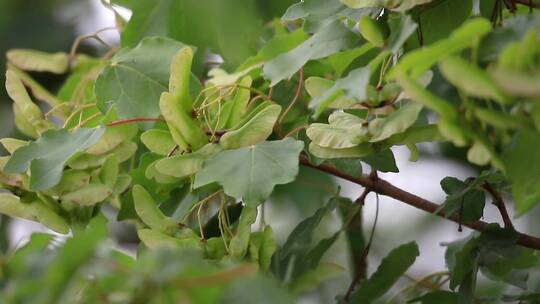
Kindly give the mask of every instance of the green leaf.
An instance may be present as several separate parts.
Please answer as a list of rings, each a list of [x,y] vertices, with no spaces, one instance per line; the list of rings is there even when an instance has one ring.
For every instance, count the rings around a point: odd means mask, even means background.
[[[309,146],[309,151],[315,156],[319,158],[325,159],[346,158],[356,158],[367,157],[375,151],[370,144],[364,143],[350,148],[346,148],[338,149],[332,148],[322,147],[313,142],[311,142]]]
[[[450,287],[453,290],[464,281],[471,272],[473,272],[477,264],[477,250],[478,238],[474,236],[461,240],[446,244],[447,248],[445,255],[446,264],[451,274]]]
[[[319,77],[310,77],[305,80],[305,87],[308,94],[312,97],[312,101],[309,103],[313,107],[319,107],[316,103],[322,101],[321,96],[325,95],[326,92],[334,87],[336,81],[334,81]],[[341,94],[341,92],[338,94],[330,94],[329,97],[332,96],[332,101],[328,101],[324,106],[328,108],[336,109],[337,108],[349,108],[358,102],[354,99],[349,97],[345,94]]]
[[[422,304],[454,304],[458,302],[458,296],[455,292],[445,291],[437,290],[439,291],[435,291],[427,293],[422,296],[409,301],[408,303],[415,303],[419,302]]]
[[[306,132],[307,136],[312,140],[312,142],[322,147],[339,149],[355,147],[367,139],[367,128],[364,126],[366,121],[354,115],[343,112],[336,111],[328,117],[329,124],[325,124],[315,123],[310,125]]]
[[[133,11],[133,15],[126,27],[121,36],[121,45],[127,47],[135,47],[145,36],[166,35],[167,33],[166,23],[167,19],[162,17],[168,14],[167,13],[170,8],[169,1],[154,1],[144,0],[142,1],[135,1],[131,8]],[[163,18],[155,18],[159,16]]]
[[[266,62],[278,56],[283,53],[289,52],[303,42],[309,37],[302,29],[300,29],[290,33],[280,34],[275,36],[264,44],[264,45],[255,56],[249,58],[239,67],[238,67],[237,71],[242,71],[250,69],[254,67],[260,66]]]
[[[112,194],[112,189],[108,185],[98,184],[90,184],[83,187],[68,193],[66,193],[60,198],[64,201],[68,201],[73,202],[82,206],[92,206],[98,203],[103,201]]]
[[[363,38],[371,43],[378,48],[382,48],[386,44],[386,40],[389,33],[388,28],[383,25],[386,25],[385,21],[375,20],[369,15],[365,15],[361,17],[358,24],[359,26],[359,30]]]
[[[203,146],[208,142],[208,138],[196,120],[187,113],[186,109],[182,108],[180,104],[173,95],[168,92],[163,92],[160,98],[159,105],[161,113],[167,122],[172,136],[178,146],[185,151],[193,151],[198,149]]]
[[[16,73],[19,77],[23,83],[29,90],[34,98],[40,101],[47,103],[50,107],[54,107],[59,105],[62,101],[50,92],[41,84],[35,80],[27,73],[21,70],[14,66],[10,65],[9,69]],[[57,110],[55,115],[62,118],[65,118],[65,109],[63,110]]]
[[[50,189],[45,191],[47,194],[51,193],[54,195],[61,195],[65,193],[74,191],[80,188],[89,184],[91,177],[89,173],[82,170],[69,169],[64,171],[62,177],[60,181],[57,185]]]
[[[350,7],[355,9],[373,7],[382,7],[396,11],[400,12],[404,12],[413,8],[416,6],[428,3],[433,0],[339,0],[343,3]]]
[[[341,21],[344,19],[354,22],[360,18],[363,15],[371,13],[371,10],[354,10],[349,8],[342,4],[337,0],[326,1],[324,0],[305,0],[297,3],[289,7],[283,16],[281,20],[291,22],[301,18],[303,19],[303,29],[309,33],[315,33],[327,25],[337,20]]]
[[[337,52],[354,46],[355,41],[357,38],[352,32],[339,21],[335,21],[325,26],[307,40],[294,49],[275,58],[264,65],[264,74],[266,78],[271,80],[271,86],[275,85],[282,80],[290,78],[304,65],[310,60],[324,58]]]
[[[59,233],[66,234],[69,232],[70,228],[68,222],[45,204],[45,203],[38,199],[33,199],[29,202],[23,201],[18,197],[9,193],[0,193],[0,214],[4,214],[12,217],[16,217],[42,223],[45,226]]]
[[[34,210],[34,214],[38,222],[39,222],[46,227],[56,232],[63,234],[67,234],[70,230],[70,226],[67,220],[58,213],[58,206],[52,206],[39,198],[30,203]]]
[[[149,248],[154,250],[165,247],[170,248],[179,248],[195,250],[202,251],[203,247],[202,243],[199,239],[195,238],[183,238],[181,239],[170,236],[164,233],[157,230],[149,229],[137,229],[137,234],[142,243]]]
[[[288,282],[301,276],[302,274],[315,269],[319,264],[320,260],[324,254],[333,244],[339,235],[339,231],[330,237],[322,240],[313,246],[314,238],[321,221],[332,212],[341,201],[341,197],[334,197],[321,207],[311,216],[305,219],[298,224],[289,235],[283,247],[274,255],[273,272],[284,281]]]
[[[31,99],[20,77],[13,70],[8,70],[6,73],[6,90],[9,96],[14,102],[13,104],[15,117],[15,122],[18,128],[25,133],[36,137],[47,130],[54,128],[54,124],[44,119],[44,116],[40,108]]]
[[[372,135],[369,141],[372,142],[378,142],[387,139],[393,135],[404,132],[416,122],[419,114],[423,107],[423,105],[408,101],[406,104],[385,118],[378,118],[370,122],[369,128]]]
[[[478,261],[482,273],[492,280],[499,280],[526,290],[527,288],[530,269],[536,267],[540,257],[535,255],[534,250],[517,245],[518,235],[513,231],[495,226],[491,226],[483,232],[479,238],[479,256]]]
[[[213,155],[221,151],[222,149],[219,145],[213,144],[208,144],[195,152],[177,155],[159,160],[155,165],[157,170],[161,173],[170,176],[180,178],[191,176],[199,171],[202,167],[204,161]]]
[[[49,72],[59,74],[65,73],[69,66],[69,61],[68,54],[64,53],[55,53],[51,54],[34,50],[22,49],[12,49],[5,54],[9,62],[21,69],[29,71],[44,72]]]
[[[97,143],[88,148],[86,152],[90,154],[97,155],[101,155],[109,152],[120,146],[121,144],[130,140],[134,138],[138,131],[137,125],[132,124],[125,124],[111,127],[107,127],[104,134]]]
[[[94,129],[81,129],[71,132],[64,130],[51,130],[46,132],[37,140],[25,146],[18,149],[12,156],[4,168],[7,173],[22,173],[26,171],[30,168],[31,173],[29,187],[34,191],[46,189],[56,185],[60,180],[64,166],[70,157],[96,143],[104,133],[105,128],[98,128]]]
[[[25,204],[21,202],[19,197],[9,193],[0,193],[0,213],[12,217],[16,217],[31,220],[38,221],[34,214],[34,210],[31,204]]]
[[[99,178],[101,182],[107,186],[112,190],[116,184],[118,179],[120,169],[119,166],[119,162],[117,156],[111,153],[106,159],[103,164],[101,169]]]
[[[255,207],[245,206],[242,210],[240,217],[238,221],[237,230],[235,234],[230,241],[229,246],[230,254],[235,257],[241,258],[246,254],[248,247],[250,238],[251,230],[251,225],[254,224],[257,217],[257,208]]]
[[[450,216],[458,212],[463,223],[471,223],[480,219],[483,215],[485,203],[485,196],[484,192],[475,188],[474,184],[470,185],[456,178],[450,177],[445,177],[441,182],[441,186],[447,195],[446,201],[444,203],[444,209],[446,216]]]
[[[168,90],[171,59],[185,44],[164,37],[150,37],[144,39],[136,47],[123,49],[112,58],[110,65],[105,68],[96,81],[95,86],[95,93],[100,109],[105,113],[113,104],[117,109],[119,118],[152,117],[157,117],[160,113],[158,103],[161,93]],[[191,92],[197,91],[198,81],[191,81]]]
[[[354,303],[371,303],[385,294],[397,281],[414,262],[419,253],[418,247],[416,243],[412,242],[400,246],[392,250],[381,262],[375,273],[370,276],[370,278],[362,282],[350,300]]]
[[[422,34],[423,41],[425,45],[428,45],[445,38],[454,30],[466,21],[471,15],[473,7],[473,0],[463,0],[461,1],[435,1],[434,6],[421,12],[419,16],[419,21],[423,29]],[[485,3],[485,0],[480,1]]]
[[[164,35],[196,46],[202,51],[201,56],[210,49],[224,58],[228,67],[236,67],[255,52],[254,46],[265,22],[261,18],[262,13],[272,16],[272,11],[270,7],[275,6],[277,1],[262,4],[255,1],[245,0],[232,1],[210,0],[203,3],[197,1],[141,0],[134,3],[131,8],[133,15],[122,34],[122,45],[132,47],[145,36]]]
[[[375,169],[382,172],[391,172],[398,173],[399,171],[396,164],[393,152],[389,149],[378,151],[368,156],[362,158],[361,161],[365,162]]]
[[[512,183],[512,193],[515,201],[517,213],[522,214],[534,207],[540,202],[540,147],[539,134],[532,131],[522,131],[517,134],[512,144],[506,148],[503,153],[502,158],[506,170],[506,174]]]
[[[303,147],[302,142],[288,138],[284,140],[265,142],[254,146],[232,150],[223,151],[205,161],[202,169],[197,173],[194,183],[195,188],[215,182],[223,186],[225,193],[231,196],[242,200],[249,205],[257,205],[265,200],[271,193],[275,185],[288,183],[294,180],[298,172],[298,156]]]
[[[367,86],[369,83],[370,75],[370,66],[356,69],[350,72],[346,77],[338,79],[331,88],[327,90],[320,96],[315,99],[310,103],[310,107],[317,109],[313,115],[315,119],[333,103],[335,103],[338,98],[345,94],[349,97],[361,102],[367,99]]]
[[[229,119],[224,119],[227,127],[237,127],[239,123],[241,123],[243,117],[247,114],[248,108],[249,103],[251,98],[251,91],[247,88],[250,88],[252,84],[252,77],[246,76],[240,80],[238,84],[240,86],[236,91],[234,96],[232,100],[231,113]]]
[[[282,19],[286,21],[293,21],[302,18],[306,19],[306,18],[314,15],[318,17],[321,15],[327,15],[335,13],[341,9],[344,6],[337,1],[311,0],[303,1],[294,4],[289,7],[283,16]]]
[[[193,108],[192,99],[190,95],[190,87],[189,89],[191,75],[191,71],[194,52],[192,48],[188,47],[183,47],[175,54],[171,61],[169,84],[169,91],[175,98],[180,108],[184,109],[184,111],[189,112]]]
[[[322,282],[326,280],[337,276],[342,273],[345,269],[337,264],[331,263],[321,263],[314,270],[308,271],[303,274],[292,282],[289,288],[293,294],[298,294],[312,290],[318,287]]]
[[[12,154],[19,148],[28,144],[28,142],[26,141],[13,138],[4,138],[0,139],[0,144],[11,154]]]
[[[125,162],[133,156],[137,150],[138,147],[136,143],[132,142],[123,142],[117,147],[111,151],[107,154],[99,155],[95,155],[87,153],[77,154],[72,158],[68,161],[67,165],[74,169],[85,169],[97,167],[102,165],[106,159],[108,154],[114,154],[117,156],[119,163]]]
[[[278,247],[276,242],[273,237],[273,231],[270,226],[266,226],[262,234],[260,247],[258,255],[260,269],[265,272],[269,270],[271,264],[272,258]]]
[[[394,54],[398,53],[403,46],[409,38],[414,34],[417,29],[417,25],[409,15],[400,15],[399,17],[390,15],[389,18],[390,35],[387,42],[386,49]]]
[[[262,104],[253,110],[254,114],[250,114],[245,122],[241,123],[237,129],[226,132],[220,139],[220,145],[227,149],[233,149],[257,144],[263,141],[269,137],[273,130],[273,128],[281,112],[281,106],[274,104]]]
[[[135,209],[138,215],[144,223],[152,229],[168,234],[172,234],[178,227],[177,223],[173,219],[166,216],[161,212],[156,203],[151,196],[143,187],[139,185],[135,185],[132,190],[133,197]]]
[[[295,302],[287,292],[274,280],[265,276],[259,275],[253,277],[248,277],[233,281],[231,285],[223,292],[220,303],[228,304],[245,303],[272,304],[278,303],[283,304],[291,304]]]
[[[432,110],[441,116],[450,120],[456,119],[458,115],[456,109],[447,101],[424,88],[420,84],[409,77],[404,73],[402,71],[398,71],[396,75],[396,79],[399,84],[410,99],[423,105]]]
[[[491,24],[485,19],[479,18],[469,20],[453,32],[448,38],[440,40],[433,44],[408,53],[401,58],[398,64],[390,71],[389,77],[395,77],[397,72],[404,71],[410,71],[411,77],[416,80],[419,77],[441,59],[445,57],[459,52],[474,45],[480,39],[491,31]]]
[[[439,63],[439,69],[448,81],[467,94],[474,97],[492,99],[501,103],[508,103],[508,98],[497,86],[487,73],[479,67],[468,62],[456,56],[452,56],[444,59]]]
[[[356,59],[366,54],[371,51],[375,48],[371,43],[366,43],[359,47],[348,50],[343,51],[330,56],[327,59],[328,63],[334,68],[337,77],[341,77],[346,70],[354,61]],[[310,77],[311,78],[316,78],[321,80],[331,81],[323,78],[315,77]],[[307,89],[309,93],[308,84],[309,77],[305,84]],[[314,96],[310,92],[310,95]]]
[[[141,134],[141,140],[144,145],[152,152],[161,155],[168,155],[174,148],[176,144],[173,139],[170,133],[164,130],[156,129],[148,130]]]

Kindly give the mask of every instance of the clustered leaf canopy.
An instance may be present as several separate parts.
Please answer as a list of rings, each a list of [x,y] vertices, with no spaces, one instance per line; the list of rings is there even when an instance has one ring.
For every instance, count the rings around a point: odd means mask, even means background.
[[[349,283],[332,291],[337,303],[539,303],[540,297],[538,274],[540,238],[516,231],[506,207],[512,208],[516,217],[534,215],[540,202],[540,17],[538,0],[305,0],[257,1],[253,0],[114,0],[101,2],[115,13],[121,44],[97,58],[78,53],[78,40],[70,53],[13,49],[7,53],[6,90],[11,99],[16,127],[22,136],[0,140],[7,153],[0,157],[0,214],[38,222],[58,233],[73,235],[59,246],[50,234],[34,234],[26,244],[0,259],[0,300],[10,303],[292,303],[336,276]],[[445,271],[426,276],[406,289],[399,288],[401,279],[422,252],[412,236],[371,266],[370,248],[377,246],[377,237],[362,226],[362,208],[370,192],[385,195],[476,230],[464,239],[446,242]],[[395,146],[407,146],[412,162],[422,157],[421,142],[463,152],[462,160],[476,168],[476,175],[466,179],[447,177],[440,182],[447,199],[435,205],[381,179],[376,172],[399,172],[393,153]],[[264,208],[277,205],[288,213],[306,209],[308,203],[316,207],[279,243]],[[132,223],[139,239],[135,258],[111,247],[106,224],[118,221]],[[311,167],[365,187],[361,197],[345,198],[332,179],[305,168]],[[64,74],[67,79],[57,92],[51,92],[32,77],[38,73]],[[502,224],[482,222],[486,205],[493,202],[502,216]],[[346,249],[350,262],[342,266],[325,253],[336,245]],[[488,296],[480,287],[486,280],[497,282],[497,290]],[[133,14],[127,21],[117,11],[122,6]],[[340,225],[325,225],[337,213]]]

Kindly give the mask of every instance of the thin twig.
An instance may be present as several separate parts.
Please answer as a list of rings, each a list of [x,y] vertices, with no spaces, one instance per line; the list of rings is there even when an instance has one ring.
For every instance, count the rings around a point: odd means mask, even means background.
[[[77,50],[80,45],[83,41],[88,39],[92,39],[92,38],[101,43],[105,46],[110,49],[113,47],[111,46],[99,37],[99,34],[105,31],[114,30],[118,30],[118,28],[116,27],[107,27],[99,30],[93,33],[94,34],[80,36],[75,40],[71,48],[69,55],[70,60],[73,61],[77,52]]]
[[[302,67],[299,71],[299,78],[297,88],[295,94],[293,98],[286,109],[278,120],[277,125],[281,125],[284,119],[291,110],[299,98],[302,92],[304,80],[304,70]]]
[[[503,220],[504,226],[508,229],[515,230],[515,229],[510,217],[506,208],[504,200],[503,200],[501,195],[497,190],[492,187],[490,183],[486,182],[483,185],[483,189],[484,189],[492,196],[494,205],[496,206],[500,213]]]
[[[378,220],[379,210],[379,196],[376,192],[376,211],[374,220],[369,239],[363,251],[360,259],[365,261],[369,253],[372,243],[374,236],[374,234]],[[345,296],[345,302],[348,302],[355,288],[363,276],[364,270],[360,268],[356,273],[349,287]]]
[[[333,175],[365,187],[369,187],[372,191],[390,197],[419,209],[446,219],[459,223],[459,216],[455,214],[448,216],[441,210],[439,205],[401,189],[380,178],[376,180],[371,179],[367,176],[355,177],[344,173],[338,170],[334,167],[328,164],[315,165],[311,163],[306,155],[302,154],[300,157],[301,164]],[[533,249],[540,249],[540,238],[529,235],[523,233],[517,232],[518,238],[517,243],[525,247]],[[482,221],[476,221],[471,223],[464,223],[465,226],[478,231],[485,231],[489,224]]]
[[[296,134],[302,130],[306,129],[308,127],[306,126],[300,126],[295,128],[289,132],[284,136],[283,137],[283,138],[290,137],[291,137]]]

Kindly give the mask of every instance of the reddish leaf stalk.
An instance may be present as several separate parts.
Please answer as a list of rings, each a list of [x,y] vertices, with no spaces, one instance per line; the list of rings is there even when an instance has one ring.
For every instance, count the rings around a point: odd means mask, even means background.
[[[164,120],[160,118],[139,117],[138,117],[136,118],[123,119],[111,122],[106,125],[107,127],[111,127],[119,125],[127,124],[131,123],[146,122],[163,122]]]

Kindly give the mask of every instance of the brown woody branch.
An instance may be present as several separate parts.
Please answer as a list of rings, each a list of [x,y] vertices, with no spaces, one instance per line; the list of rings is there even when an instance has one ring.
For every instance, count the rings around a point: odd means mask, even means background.
[[[540,8],[540,3],[537,3],[531,0],[511,0],[511,2],[523,5],[534,8]]]
[[[346,174],[327,164],[315,165],[311,163],[306,155],[300,155],[300,163],[305,166],[320,170],[351,182],[370,189],[374,192],[391,197],[397,200],[427,212],[458,223],[460,222],[459,215],[455,214],[448,216],[441,210],[439,205],[401,189],[380,178],[376,179],[369,178],[369,176],[363,176],[357,177]],[[517,232],[518,236],[517,244],[533,249],[540,249],[540,238]],[[472,229],[479,231],[484,231],[489,224],[482,221],[477,221],[469,224],[462,224]]]
[[[509,215],[505,205],[505,203],[500,193],[495,189],[487,182],[485,182],[482,187],[492,196],[494,205],[496,206],[500,213],[502,217],[505,228],[515,230],[515,229]]]

